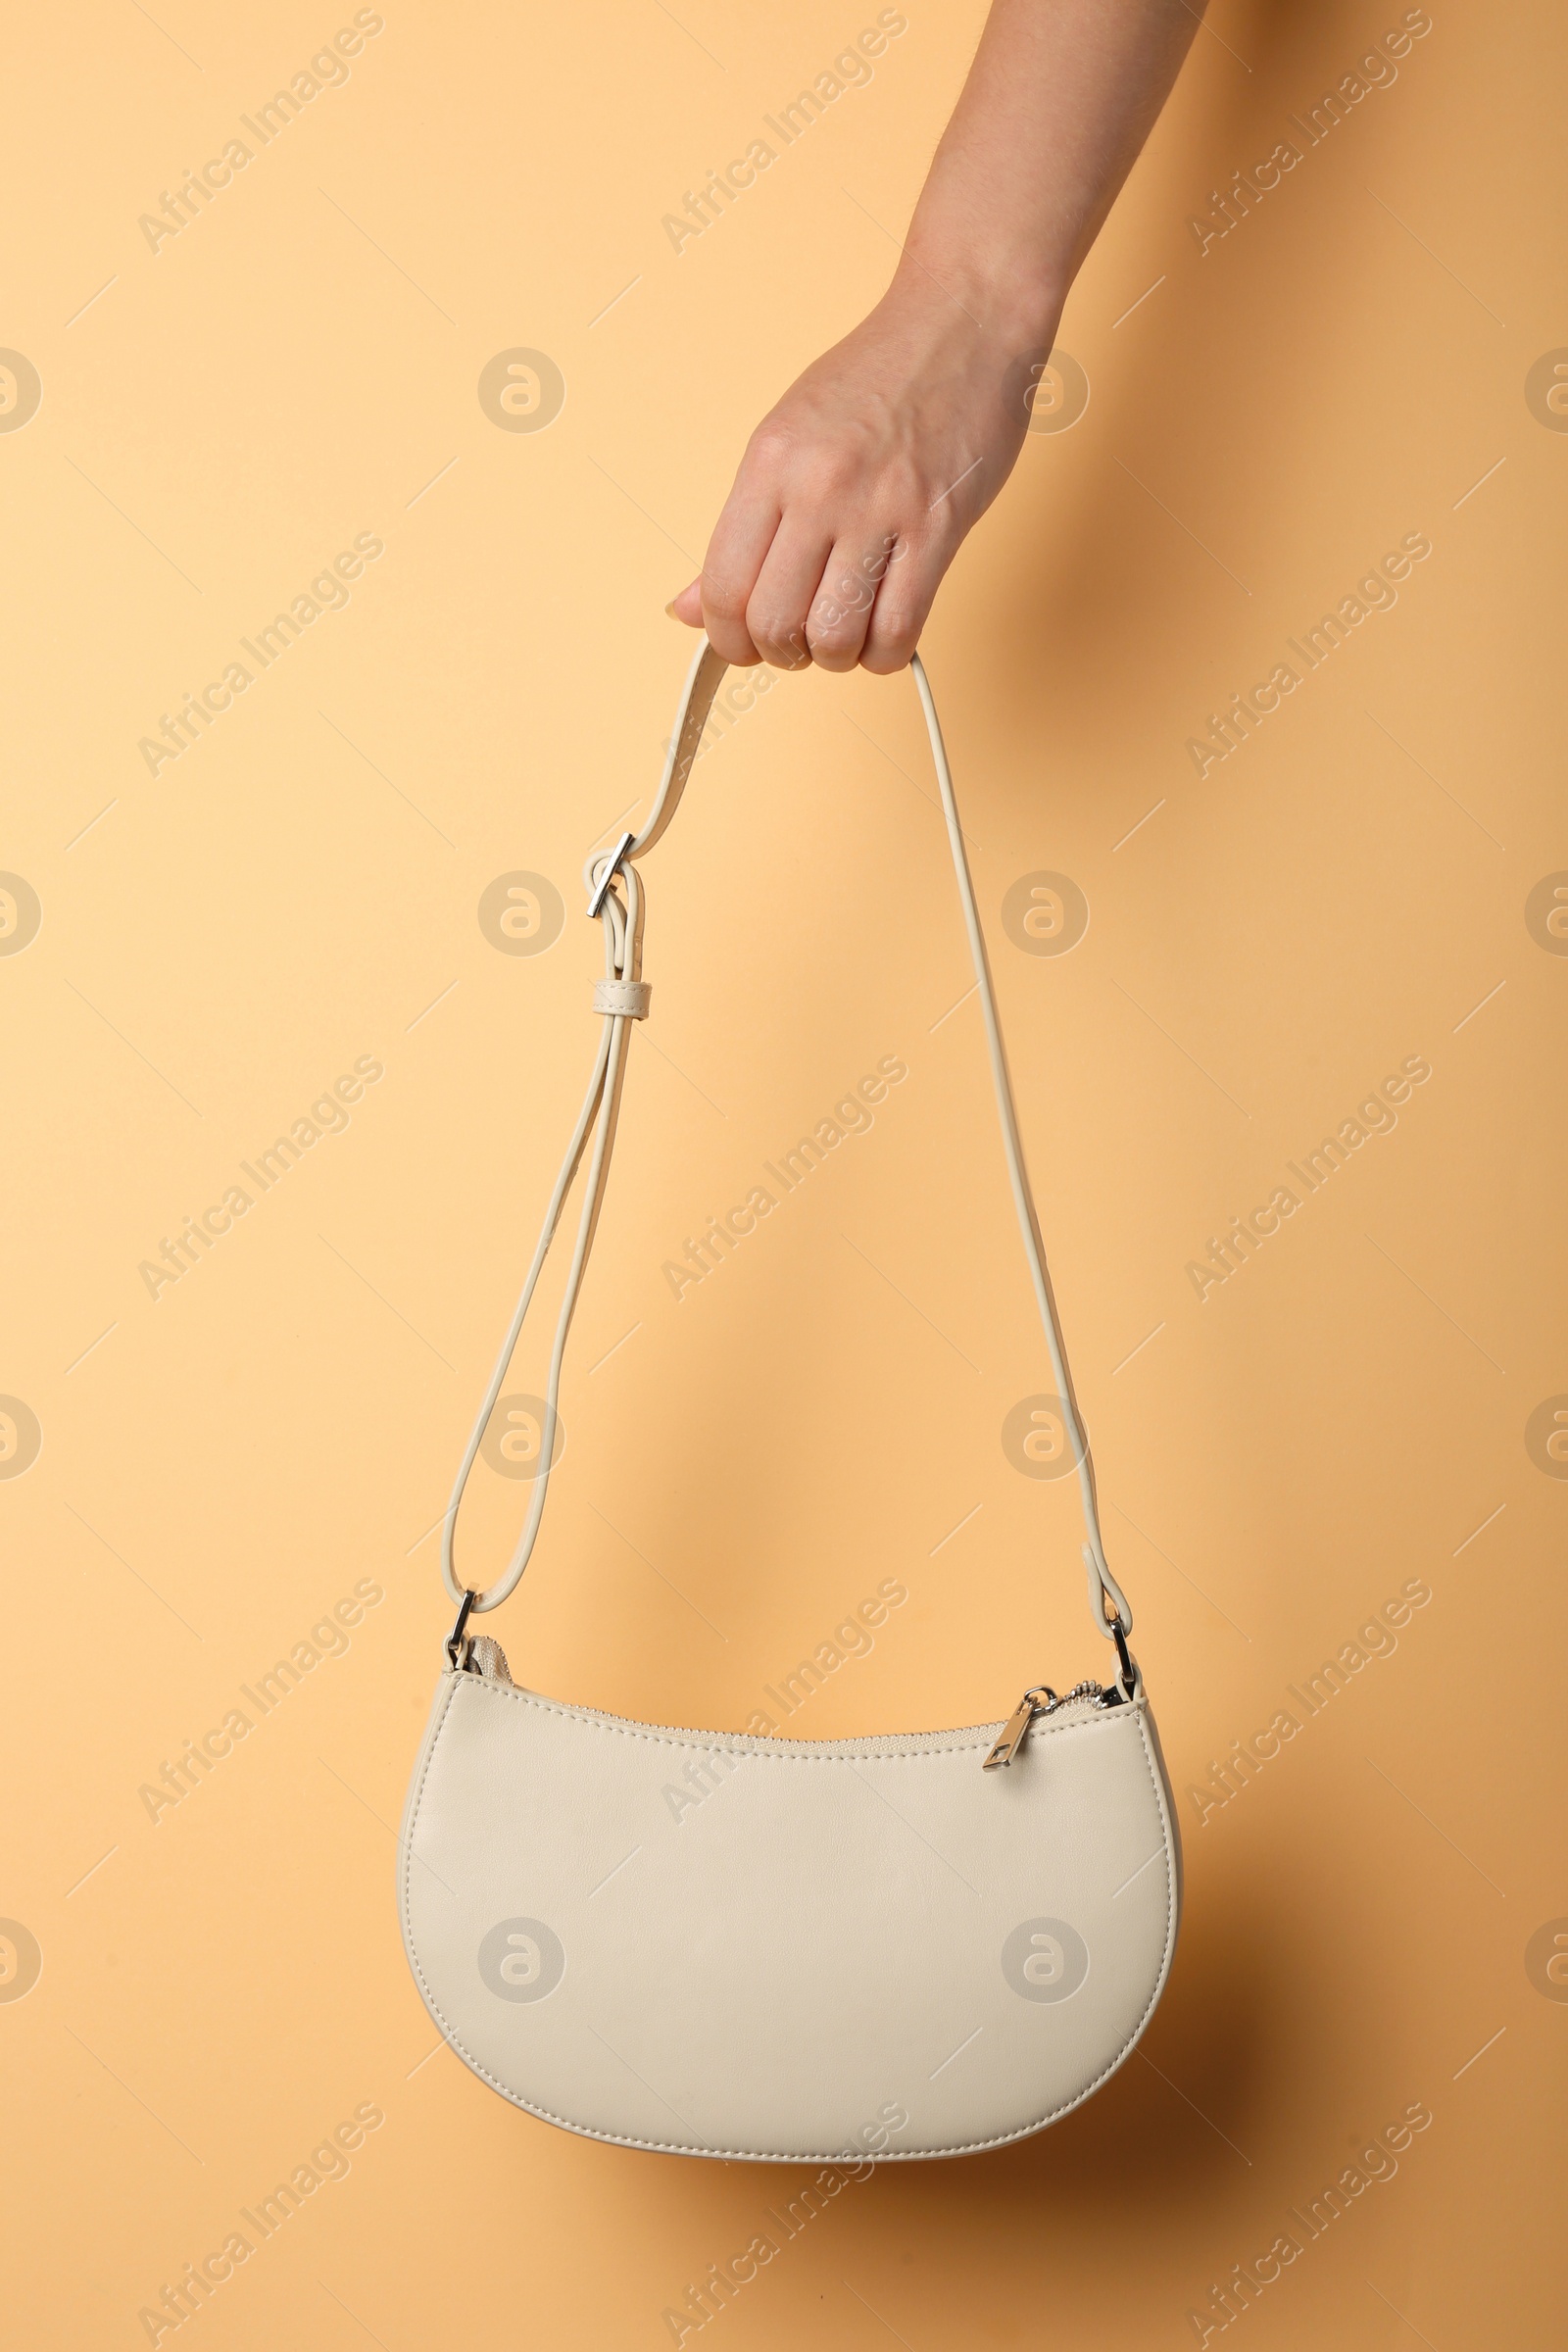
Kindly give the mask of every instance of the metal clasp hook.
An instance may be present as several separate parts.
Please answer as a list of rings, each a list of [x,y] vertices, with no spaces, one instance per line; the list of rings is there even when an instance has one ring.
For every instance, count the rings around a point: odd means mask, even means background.
[[[1120,1665],[1122,1687],[1129,1702],[1135,1697],[1138,1684],[1138,1670],[1129,1650],[1125,1629],[1119,1612],[1115,1612],[1106,1620],[1106,1629],[1115,1643]]]
[[[468,1590],[465,1593],[455,1624],[444,1644],[449,1664],[454,1671],[462,1671],[464,1638],[468,1617],[478,1596],[474,1591]]]

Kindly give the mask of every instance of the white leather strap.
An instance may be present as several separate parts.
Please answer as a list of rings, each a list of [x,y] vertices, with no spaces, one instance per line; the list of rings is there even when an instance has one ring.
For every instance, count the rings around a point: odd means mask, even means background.
[[[640,974],[645,897],[636,861],[660,841],[678,807],[726,663],[706,642],[692,664],[660,788],[641,831],[590,856],[583,871],[591,907],[604,925],[606,971],[595,987],[594,1007],[605,1020],[587,1093],[550,1201],[530,1267],[457,1476],[443,1528],[442,1568],[449,1593],[460,1604],[471,1590],[458,1577],[454,1557],[455,1529],[464,1491],[502,1387],[569,1189],[586,1152],[590,1154],[584,1196],[549,1365],[540,1454],[525,1523],[511,1561],[495,1584],[472,1592],[472,1612],[495,1608],[514,1592],[528,1563],[545,1507],[564,1349],[601,1208],[618,1113],[630,1022],[647,1015],[649,991]],[[1131,1632],[1132,1612],[1104,1558],[1092,1458],[1074,1395],[1022,1148],[989,964],[942,735],[925,669],[916,655],[910,664],[925,717],[980,1000],[1011,1190],[1068,1442],[1072,1448],[1087,1539],[1082,1545],[1094,1620],[1107,1639]]]

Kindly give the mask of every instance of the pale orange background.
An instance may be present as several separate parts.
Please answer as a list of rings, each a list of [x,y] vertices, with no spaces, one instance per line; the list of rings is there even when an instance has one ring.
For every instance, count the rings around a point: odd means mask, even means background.
[[[658,2346],[664,2308],[759,2229],[801,2175],[631,2155],[512,2111],[442,2048],[402,1960],[392,1896],[393,1833],[449,1621],[429,1533],[549,1189],[594,1045],[583,854],[654,782],[691,640],[660,609],[693,572],[747,431],[791,376],[880,290],[983,11],[914,4],[869,86],[851,93],[678,258],[660,221],[876,12],[807,2],[464,9],[392,0],[346,86],[326,93],[156,256],[136,226],[352,14],[282,1],[33,11],[9,38],[4,342],[42,379],[37,414],[0,444],[6,521],[4,867],[42,905],[36,938],[0,966],[5,1004],[4,1335],[0,1374],[42,1429],[33,1466],[5,1483],[4,1916],[42,1950],[26,1998],[0,2005],[8,2291],[16,2342],[105,2349],[148,2340],[137,2314],[363,2103],[384,2112],[345,2180],[327,2183],[167,2344]],[[923,649],[940,698],[993,943],[1042,1215],[1105,1499],[1111,1558],[1137,1607],[1139,1649],[1179,1791],[1189,1903],[1173,1976],[1142,2052],[1082,2113],[983,2159],[891,2169],[842,2195],[703,2335],[738,2347],[1196,2341],[1189,2315],[1383,2126],[1423,2101],[1435,2120],[1400,2160],[1226,2334],[1262,2351],[1546,2345],[1568,2008],[1526,1969],[1538,1929],[1563,1916],[1558,1666],[1566,1487],[1525,1446],[1532,1411],[1567,1387],[1559,1245],[1567,962],[1525,920],[1530,890],[1565,866],[1560,611],[1568,441],[1530,411],[1532,364],[1562,344],[1564,32],[1548,5],[1434,4],[1432,32],[1230,237],[1200,256],[1187,220],[1235,167],[1250,167],[1402,11],[1225,2],[1072,295],[1060,334],[1093,385],[1069,431],[1033,434],[1000,503],[960,554]],[[816,1736],[996,1718],[1027,1682],[1098,1673],[1067,1490],[1019,1478],[1002,1453],[1009,1406],[1050,1385],[1007,1205],[969,977],[911,688],[859,675],[790,680],[697,768],[677,830],[648,863],[654,1018],[634,1040],[620,1156],[564,1396],[569,1436],[525,1592],[496,1620],[518,1679],[657,1720],[735,1725],[882,1577],[908,1584],[873,1654],[845,1665],[798,1727]],[[678,1304],[660,1274],[882,1054],[910,1077],[800,1196]],[[136,746],[359,532],[383,541],[347,608],[320,622],[179,760],[149,776]],[[1200,782],[1185,744],[1408,531],[1433,555],[1247,745]],[[1433,1068],[1405,1107],[1255,1259],[1200,1303],[1183,1272],[1405,1055]],[[362,1054],[385,1065],[336,1135],[155,1303],[136,1268]],[[1202,1822],[1188,1790],[1406,1581],[1431,1587],[1396,1653],[1367,1667],[1243,1794]],[[154,1825],[137,1791],[362,1579],[386,1598],[253,1736]],[[1091,907],[1087,936],[1061,957],[1019,954],[1001,928],[1005,891],[1038,869],[1069,874]],[[486,886],[514,869],[551,877],[568,923],[550,954],[500,955],[479,930]],[[564,411],[545,432],[504,432],[475,396],[498,352],[542,349],[561,367]],[[479,1473],[470,1558],[498,1559],[523,1488]]]

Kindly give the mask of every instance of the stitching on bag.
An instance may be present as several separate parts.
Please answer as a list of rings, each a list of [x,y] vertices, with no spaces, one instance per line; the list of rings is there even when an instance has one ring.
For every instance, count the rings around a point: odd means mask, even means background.
[[[455,2034],[427,1981],[415,1949],[410,1905],[415,1838],[427,1778],[451,1711],[460,1678],[456,1676],[431,1733],[400,1849],[404,1944],[428,2011],[441,2028],[448,2044],[477,2076],[517,2108],[580,2136],[647,2151],[744,2161],[790,2163],[837,2163],[853,2154],[849,2148],[788,2155],[654,2140],[629,2134],[597,2131],[529,2102],[488,2070]],[[1173,1834],[1142,1707],[1135,1710],[1157,1815],[1162,1825],[1166,1890],[1166,1932],[1159,1969],[1147,2006],[1123,2043],[1100,2074],[1074,2096],[1049,2112],[1009,2132],[970,2142],[878,2156],[875,2163],[929,2161],[1006,2146],[1051,2126],[1088,2098],[1115,2072],[1137,2042],[1162,1992],[1171,1959],[1177,1923]],[[512,1688],[513,1695],[570,1719],[583,1720],[573,1712]],[[902,1753],[874,1758],[839,1757],[840,1761],[903,1761]],[[973,1753],[975,1748],[915,1751],[922,1753]],[[484,1683],[479,1686],[507,1696],[508,1687]],[[834,1761],[796,1755],[776,1761]],[[626,1727],[633,1736],[656,1740],[658,1736]],[[1061,1732],[1091,1727],[1065,1724],[1055,1728]],[[686,1745],[686,1741],[661,1740],[660,1744]],[[1030,1738],[1044,1736],[1036,1726]]]
[[[705,1740],[701,1735],[666,1733],[553,1701],[518,1687],[475,1675],[453,1675],[454,1690],[464,1680],[500,1699],[512,1699],[551,1715],[601,1732],[609,1732],[700,1754],[735,1752],[756,1760],[784,1763],[903,1762],[921,1757],[987,1753],[994,1742],[994,1735],[976,1741],[904,1750],[869,1750],[851,1753],[835,1743],[822,1742],[786,1747],[782,1751],[749,1742],[745,1735],[719,1734]],[[1100,1715],[1053,1723],[1048,1720],[1029,1727],[1028,1742],[1080,1731],[1101,1729],[1121,1719],[1119,1709]],[[833,1752],[812,1753],[812,1746]]]

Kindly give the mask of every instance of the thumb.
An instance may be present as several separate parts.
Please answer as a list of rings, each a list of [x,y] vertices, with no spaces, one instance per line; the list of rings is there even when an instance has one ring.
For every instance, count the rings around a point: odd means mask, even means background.
[[[703,624],[701,583],[700,576],[685,587],[665,609],[666,614],[690,626],[700,628]]]

